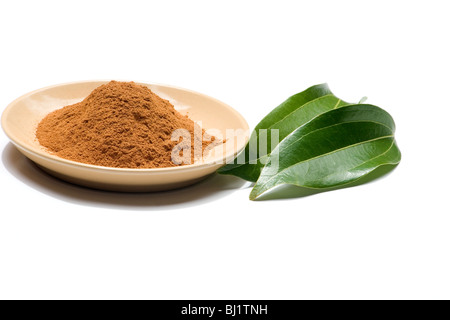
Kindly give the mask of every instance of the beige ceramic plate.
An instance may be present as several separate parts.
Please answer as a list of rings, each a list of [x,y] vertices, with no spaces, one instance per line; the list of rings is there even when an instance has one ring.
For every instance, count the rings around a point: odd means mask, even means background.
[[[108,81],[90,81],[57,85],[32,92],[14,101],[7,107],[2,116],[2,127],[15,146],[26,156],[47,172],[61,179],[77,184],[98,189],[129,192],[162,191],[186,186],[196,182],[214,172],[245,147],[248,139],[248,124],[240,114],[229,106],[215,99],[199,93],[169,86],[152,84],[144,84],[161,97],[169,100],[181,114],[187,114],[193,121],[201,121],[204,129],[216,129],[226,137],[226,130],[232,129],[237,135],[232,137],[228,136],[228,140],[223,146],[219,146],[208,155],[202,162],[184,166],[170,168],[148,169],[127,169],[111,168],[91,165],[70,161],[51,154],[39,144],[35,136],[36,126],[48,113],[65,106],[79,102],[89,95],[93,90]]]

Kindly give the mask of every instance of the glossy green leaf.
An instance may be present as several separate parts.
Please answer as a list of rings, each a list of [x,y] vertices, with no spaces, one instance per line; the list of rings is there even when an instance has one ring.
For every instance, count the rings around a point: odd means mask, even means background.
[[[269,162],[264,167],[250,195],[250,199],[254,200],[265,192],[283,184],[288,184],[310,188],[328,188],[343,185],[359,179],[383,165],[394,165],[399,163],[401,155],[394,138],[395,126],[393,119],[387,112],[373,105],[358,104],[343,107],[323,113],[292,131],[288,136],[279,143],[269,156]]]
[[[268,133],[272,129],[278,129],[279,141],[281,141],[299,127],[303,125],[319,115],[331,110],[336,109],[348,104],[333,95],[326,83],[312,87],[291,97],[284,102],[267,115],[256,127],[250,138],[250,140],[242,154],[235,160],[235,163],[228,164],[218,171],[222,174],[228,174],[237,176],[249,181],[256,182],[267,160],[270,153],[277,145],[276,141],[272,142],[270,133],[267,137],[267,143],[268,147],[267,154],[258,149],[259,143],[260,133],[262,129],[267,129]],[[251,145],[255,146],[255,153],[259,156],[251,156]],[[244,158],[245,157],[244,161],[237,161]],[[251,161],[252,159],[257,161]]]

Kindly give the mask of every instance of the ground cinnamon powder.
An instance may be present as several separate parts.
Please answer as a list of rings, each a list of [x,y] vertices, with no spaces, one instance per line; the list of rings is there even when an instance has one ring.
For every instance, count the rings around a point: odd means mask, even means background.
[[[159,97],[148,88],[131,82],[119,82],[113,81],[94,90],[86,99],[79,103],[65,107],[51,113],[42,120],[38,126],[36,135],[41,145],[60,157],[79,162],[102,166],[124,168],[156,168],[178,166],[172,160],[172,151],[180,142],[171,140],[172,133],[177,129],[187,129],[191,137],[191,162],[195,161],[194,142],[200,143],[202,150],[206,148],[209,142],[203,140],[204,130],[194,130],[196,125],[192,120],[176,111],[170,102]]]

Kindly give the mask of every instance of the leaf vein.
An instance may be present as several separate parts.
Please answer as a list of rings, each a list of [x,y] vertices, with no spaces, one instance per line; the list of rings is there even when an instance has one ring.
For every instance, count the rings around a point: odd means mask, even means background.
[[[341,100],[340,98],[336,104],[333,109],[336,109],[340,103],[341,101]]]
[[[336,152],[342,151],[350,148],[356,146],[371,142],[388,138],[392,138],[395,136],[391,135],[388,135],[390,136],[384,136],[364,141],[354,144],[341,148],[332,151],[312,158],[306,159],[297,163],[294,164],[280,171],[274,175],[261,185],[261,188],[265,187],[266,185],[283,172],[293,167],[309,161],[317,159],[321,157],[327,156]]]
[[[295,109],[288,114],[284,117],[271,125],[266,129],[270,129],[272,128],[277,124],[281,122],[298,110],[302,109],[306,106],[322,98],[333,96],[335,95],[331,94],[324,95],[316,98],[305,103],[299,107]],[[260,129],[259,127],[258,129]]]
[[[391,131],[393,129],[384,124],[376,121],[358,120],[356,121],[348,121],[335,124],[317,129],[306,134],[297,139],[285,147],[283,145],[283,149],[285,149],[296,143],[309,135],[314,133],[318,131],[334,127],[340,125],[348,123],[373,123],[378,124],[387,128]],[[286,136],[286,138],[282,140],[279,144],[280,146],[284,140],[288,138]],[[280,148],[281,150],[281,145]]]
[[[384,152],[378,155],[373,157],[362,163],[357,166],[354,167],[347,170],[348,171],[354,170],[356,168],[363,165],[368,162],[376,158],[380,157],[384,155],[392,149],[395,140],[393,140],[389,148]],[[322,180],[327,178],[333,174],[334,173],[331,173],[321,178]]]

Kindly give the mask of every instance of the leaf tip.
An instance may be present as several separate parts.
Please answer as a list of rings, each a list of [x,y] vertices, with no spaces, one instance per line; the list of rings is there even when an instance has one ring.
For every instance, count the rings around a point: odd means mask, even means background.
[[[254,188],[253,188],[249,196],[249,199],[252,201],[258,200],[256,199],[262,194],[259,191]]]

